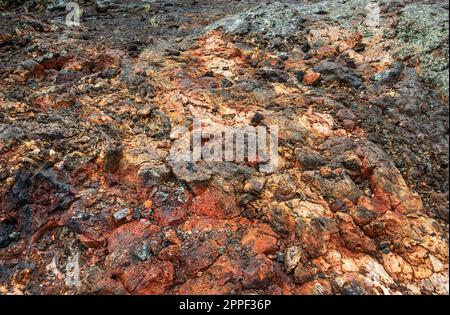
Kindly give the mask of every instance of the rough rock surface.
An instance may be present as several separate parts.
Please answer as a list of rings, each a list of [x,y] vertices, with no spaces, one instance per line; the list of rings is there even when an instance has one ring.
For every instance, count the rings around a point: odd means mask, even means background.
[[[448,190],[448,4],[444,1],[380,1],[380,19],[377,25],[367,22],[367,1],[233,1],[218,0],[178,1],[84,1],[80,27],[66,27],[63,1],[0,1],[0,102],[0,294],[449,294]],[[213,129],[245,125],[279,125],[278,169],[269,173],[259,171],[260,161],[229,162],[179,162],[172,156],[181,130],[189,130],[196,116]]]

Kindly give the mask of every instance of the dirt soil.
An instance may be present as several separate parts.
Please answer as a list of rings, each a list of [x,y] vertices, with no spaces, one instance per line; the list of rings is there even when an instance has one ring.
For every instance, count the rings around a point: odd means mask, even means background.
[[[82,13],[79,27],[65,24],[67,0],[2,1],[0,16],[0,294],[445,294],[449,294],[448,173],[449,126],[448,97],[448,1],[383,0],[374,5],[367,0],[279,1],[217,0],[79,1]],[[246,126],[279,126],[278,169],[263,173],[260,160],[219,162],[203,161],[185,163],[174,160],[172,152],[184,127],[189,135],[195,118],[211,128]]]

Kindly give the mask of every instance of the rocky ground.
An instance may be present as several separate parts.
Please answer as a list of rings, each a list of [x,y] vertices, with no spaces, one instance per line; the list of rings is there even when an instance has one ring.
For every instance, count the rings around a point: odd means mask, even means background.
[[[366,0],[281,1],[217,0],[81,1],[82,15],[80,27],[66,26],[66,1],[1,1],[0,26],[0,294],[449,294],[448,201],[448,1],[381,0],[379,24],[371,23]],[[182,166],[170,160],[177,128],[190,127],[195,116],[210,125],[279,125],[279,168],[273,173],[259,172],[258,162],[197,162]]]

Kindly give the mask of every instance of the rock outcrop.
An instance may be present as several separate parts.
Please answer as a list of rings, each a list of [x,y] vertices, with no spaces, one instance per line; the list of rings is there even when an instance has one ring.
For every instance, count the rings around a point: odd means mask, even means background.
[[[23,1],[11,12],[11,2],[0,16],[0,294],[449,294],[448,211],[448,6],[442,1],[380,1],[378,9],[365,1],[284,1],[256,4],[252,1],[128,1],[84,1],[80,27],[65,25],[65,9],[55,8],[56,2]],[[279,128],[276,168],[263,172],[264,159],[183,161],[181,154],[190,148],[196,118],[209,134],[199,142],[213,144],[214,136],[232,128]],[[26,7],[29,13],[17,14]]]

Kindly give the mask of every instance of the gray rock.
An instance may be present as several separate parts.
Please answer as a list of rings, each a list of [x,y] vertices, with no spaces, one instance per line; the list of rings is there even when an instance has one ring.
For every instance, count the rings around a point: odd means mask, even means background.
[[[364,17],[367,15],[366,6],[374,0],[354,0],[348,1],[325,0],[312,2],[300,1],[292,6],[301,12],[310,19],[325,21],[328,20],[341,26],[341,27],[354,29],[354,24],[351,22],[357,17]],[[364,32],[366,28],[364,24],[361,24],[358,30]]]
[[[392,67],[386,70],[376,74],[371,79],[380,84],[385,84],[390,83],[398,79],[401,73],[403,66],[401,62],[395,62]]]
[[[74,1],[66,0],[49,0],[47,5],[47,9],[50,11],[59,10],[64,10],[69,2],[73,2]]]
[[[95,0],[96,9],[101,12],[104,12],[110,9],[117,7],[120,4],[116,3],[119,1],[109,0]]]
[[[265,180],[264,178],[253,178],[249,180],[244,187],[244,192],[249,193],[256,196],[260,194],[264,188]]]
[[[136,257],[143,261],[145,261],[150,258],[151,254],[150,248],[147,243],[143,243],[145,244],[141,244],[135,248],[134,252],[133,252]]]
[[[212,175],[211,171],[192,162],[176,161],[172,161],[169,163],[172,168],[172,171],[178,179],[184,181],[189,184],[194,183],[204,182],[209,180]]]
[[[130,213],[130,209],[129,208],[125,208],[118,211],[113,214],[114,222],[115,220],[116,225],[120,225],[124,223],[125,223],[127,217]]]
[[[105,159],[104,166],[105,170],[109,172],[115,172],[119,167],[119,165],[123,155],[122,149],[122,145],[119,143],[110,143],[105,146],[104,153],[104,161]]]
[[[14,224],[11,222],[4,220],[6,221],[0,222],[0,249],[8,247],[11,242],[12,242],[12,238],[10,236],[13,232]]]
[[[139,182],[141,187],[151,187],[163,183],[171,174],[169,169],[164,165],[155,165],[145,164],[139,169],[138,174]]]
[[[323,194],[325,196],[340,200],[348,199],[353,202],[356,203],[361,194],[360,190],[358,188],[352,180],[347,174],[343,174],[330,179],[320,176],[320,175],[316,177],[317,179]]]
[[[262,68],[257,71],[257,75],[266,80],[270,82],[284,83],[288,81],[289,77],[287,73],[281,70],[265,67],[266,68]]]
[[[343,295],[365,295],[366,293],[365,291],[358,282],[354,281],[351,281],[346,283],[342,286],[341,291]]]
[[[20,64],[20,66],[30,71],[34,71],[39,65],[39,63],[32,59],[28,59]]]
[[[405,1],[393,0],[385,0],[378,2],[381,8],[380,24],[374,28],[363,23],[368,13],[366,7],[373,0],[355,0],[349,1],[323,0],[323,1],[294,4],[291,7],[301,12],[310,20],[318,20],[338,25],[345,29],[354,29],[354,18],[360,18],[361,23],[357,26],[357,30],[366,37],[371,37],[376,32],[380,32],[386,35],[393,33],[391,46],[396,54],[403,58],[410,57],[417,57],[420,61],[421,76],[429,83],[435,85],[447,96],[449,95],[449,18],[448,6],[440,1],[433,3],[417,3],[413,2],[405,5]],[[393,13],[398,14],[398,22],[394,30],[387,22],[385,13]],[[380,79],[390,77],[393,73],[384,73]],[[399,7],[403,7],[398,13]]]
[[[298,162],[300,162],[301,166],[303,170],[313,170],[317,169],[322,166],[325,165],[325,161],[320,154],[314,151],[307,148],[303,149],[304,148],[296,148],[294,152],[297,158]]]
[[[418,57],[420,61],[421,75],[430,83],[436,84],[448,97],[449,93],[449,18],[449,12],[438,3],[421,4],[411,3],[402,9],[397,26],[397,38],[401,43],[399,53],[400,56],[409,54]]]
[[[356,88],[360,88],[363,86],[363,82],[361,76],[354,70],[339,64],[331,61],[325,60],[315,67],[314,71],[319,73],[323,75],[325,80],[333,81],[334,80],[339,80],[346,83],[352,87]]]
[[[449,207],[439,207],[438,209],[438,213],[441,218],[447,222],[449,222]]]
[[[278,37],[287,38],[295,36],[298,31],[302,29],[302,25],[304,18],[299,11],[286,4],[276,2],[271,4],[261,4],[252,9],[223,19],[207,27],[205,30],[206,31],[222,28],[226,34],[243,35],[249,33],[270,38]]]

